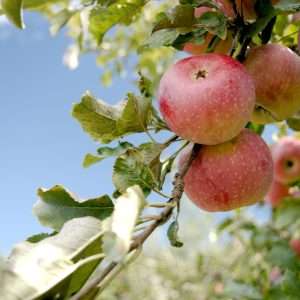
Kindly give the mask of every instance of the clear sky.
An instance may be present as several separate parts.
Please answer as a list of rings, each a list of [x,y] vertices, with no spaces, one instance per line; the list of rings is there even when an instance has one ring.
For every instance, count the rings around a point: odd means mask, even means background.
[[[81,60],[80,68],[72,72],[62,64],[62,57],[65,49],[72,42],[62,33],[53,39],[49,34],[47,21],[39,16],[32,14],[25,16],[27,27],[25,31],[19,31],[1,20],[0,25],[0,73],[1,95],[0,124],[0,186],[1,190],[0,231],[0,252],[7,254],[12,245],[34,233],[38,233],[44,230],[32,215],[32,206],[37,199],[36,192],[38,187],[49,188],[55,184],[62,184],[83,198],[95,196],[112,191],[110,162],[102,162],[99,166],[83,169],[81,165],[82,159],[87,152],[94,152],[98,145],[91,140],[81,129],[79,125],[70,115],[72,104],[80,99],[80,95],[87,89],[91,90],[95,95],[112,103],[120,100],[133,86],[126,80],[116,80],[114,88],[106,89],[100,85],[100,72],[95,63],[95,57],[91,55],[85,55]]]
[[[37,199],[36,192],[38,187],[49,188],[56,184],[62,184],[78,195],[84,198],[97,196],[104,193],[109,193],[113,190],[111,182],[111,160],[105,161],[99,165],[83,170],[81,163],[84,156],[87,152],[94,152],[98,145],[91,140],[81,129],[79,125],[70,115],[72,104],[80,99],[80,95],[89,88],[96,96],[113,103],[119,101],[129,91],[134,89],[130,81],[115,79],[113,88],[108,89],[101,86],[100,81],[101,71],[96,67],[94,55],[86,55],[82,57],[79,68],[74,71],[68,70],[62,63],[62,57],[65,49],[72,42],[62,33],[53,39],[49,34],[47,22],[39,16],[31,14],[25,16],[27,27],[26,31],[19,31],[1,20],[0,25],[0,71],[1,97],[0,120],[0,180],[1,196],[0,225],[0,253],[7,254],[13,244],[23,240],[32,234],[45,231],[33,216],[31,211],[34,203]],[[269,129],[266,136],[270,137]]]

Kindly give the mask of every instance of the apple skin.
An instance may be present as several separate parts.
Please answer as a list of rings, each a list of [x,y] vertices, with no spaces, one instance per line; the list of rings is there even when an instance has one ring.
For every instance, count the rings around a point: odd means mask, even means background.
[[[275,180],[273,180],[267,195],[266,194],[265,201],[268,203],[273,207],[276,207],[280,205],[285,197],[291,196],[289,192],[289,187],[286,185],[282,183]]]
[[[267,192],[271,184],[273,176],[273,164],[271,154],[268,147],[260,136],[245,128],[239,136],[228,142],[213,146],[202,146],[195,159],[192,163],[184,178],[184,190],[189,199],[202,209],[211,212],[222,211],[226,211],[253,204],[263,199]],[[179,171],[189,158],[191,150],[189,146],[186,150],[181,153],[179,160]]]
[[[291,248],[297,255],[298,256],[300,257],[300,239],[291,239],[289,243],[289,244]]]
[[[168,69],[161,79],[158,94],[160,111],[169,128],[179,136],[190,141],[201,144],[212,145],[222,143],[231,139],[239,134],[251,117],[255,102],[255,89],[253,81],[246,71],[242,64],[228,56],[211,53],[186,58],[179,61]]]
[[[278,44],[268,44],[250,50],[246,60],[245,65],[249,73],[254,78],[256,89],[257,104],[261,106],[269,112],[275,120],[280,121],[290,117],[298,111],[300,106],[300,57],[288,48]],[[257,118],[254,111],[253,121],[262,123],[269,123],[270,119]]]
[[[274,176],[276,180],[282,183],[287,184],[292,183],[300,179],[300,141],[294,137],[290,136],[291,137],[284,137],[279,140],[272,148],[272,155],[274,163]]]
[[[191,54],[195,55],[199,55],[206,52],[206,50],[214,35],[208,33],[205,42],[202,44],[196,44],[192,42],[190,42],[186,43],[183,49],[185,51]],[[228,53],[231,47],[232,43],[232,37],[230,36],[225,40],[221,40],[216,46],[213,53],[224,54]],[[199,17],[204,13],[212,10],[211,8],[207,7],[199,7],[195,9],[195,17]]]

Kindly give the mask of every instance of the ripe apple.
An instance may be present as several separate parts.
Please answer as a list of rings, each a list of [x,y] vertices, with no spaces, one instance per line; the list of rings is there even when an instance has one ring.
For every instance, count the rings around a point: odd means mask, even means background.
[[[282,202],[285,197],[291,196],[289,193],[289,187],[286,185],[282,183],[275,180],[273,180],[267,195],[266,194],[265,201],[268,203],[273,207],[277,207]]]
[[[212,146],[202,146],[195,159],[192,163],[184,178],[185,185],[184,190],[189,199],[194,202],[197,206],[207,211],[226,211],[252,204],[263,199],[267,192],[271,184],[273,175],[273,166],[271,154],[268,147],[260,136],[245,128],[237,137],[225,143]],[[186,162],[189,157],[190,147],[187,150],[183,151],[179,159],[179,171]]]
[[[300,179],[300,140],[294,137],[290,136],[291,137],[284,137],[279,140],[272,148],[272,155],[274,163],[274,174],[275,180],[279,181],[279,182],[287,184],[292,183]]]
[[[198,44],[191,42],[186,43],[183,49],[185,51],[190,53],[194,55],[198,55],[206,52],[206,50],[214,35],[208,33],[206,37],[205,42],[202,44]],[[216,46],[214,50],[214,53],[224,54],[228,53],[231,47],[232,43],[232,37],[230,36],[225,40],[221,40]],[[211,8],[207,7],[199,7],[195,9],[195,17],[199,17],[204,13],[212,10]]]
[[[291,239],[289,243],[290,246],[293,251],[299,256],[300,256],[300,239]]]
[[[254,78],[256,89],[257,104],[269,112],[273,119],[279,121],[290,117],[298,111],[300,106],[300,57],[287,47],[277,44],[268,44],[250,50],[249,54],[245,62],[245,65],[249,73]],[[268,119],[260,118],[260,123],[267,123],[271,121]],[[258,122],[259,118],[256,118],[256,112],[254,112],[254,121]]]
[[[164,118],[170,129],[183,138],[196,143],[210,145],[222,143],[231,139],[239,134],[251,117],[255,101],[255,87],[252,79],[246,71],[242,64],[228,56],[211,53],[186,58],[179,61],[168,69],[161,79],[158,94],[160,110]]]

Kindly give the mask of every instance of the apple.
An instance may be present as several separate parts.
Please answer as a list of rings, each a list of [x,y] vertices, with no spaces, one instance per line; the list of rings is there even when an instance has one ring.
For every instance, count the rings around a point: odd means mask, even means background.
[[[300,256],[300,239],[291,239],[289,243],[290,246],[293,251],[299,256]]]
[[[273,176],[273,164],[271,154],[268,147],[260,136],[245,128],[238,136],[231,140],[222,144],[211,146],[202,146],[199,151],[196,157],[191,164],[184,178],[184,190],[189,199],[204,210],[213,212],[220,211],[226,211],[253,204],[263,199],[267,192],[271,184]],[[179,160],[179,171],[189,158],[191,149],[189,148],[181,153]]]
[[[274,163],[274,179],[282,183],[287,184],[292,183],[300,179],[300,140],[294,137],[290,136],[288,137],[284,137],[280,139],[277,143],[273,145],[272,150],[272,155]]]
[[[280,121],[290,117],[298,111],[300,106],[300,57],[287,47],[277,44],[267,44],[250,50],[245,65],[249,73],[253,78],[255,82],[257,103],[264,110],[268,111],[268,115],[274,120]],[[257,122],[264,123],[270,122],[270,119],[258,118],[255,110],[253,120]]]
[[[275,180],[274,179],[267,194],[265,198],[265,201],[271,205],[273,207],[277,207],[282,202],[285,197],[291,196],[289,192],[289,187],[286,185],[282,183]]]
[[[205,53],[208,46],[214,36],[213,34],[208,33],[206,37],[205,42],[202,44],[197,44],[193,42],[189,42],[185,44],[183,50],[190,53],[190,54],[197,55],[204,53]],[[214,53],[224,54],[228,53],[232,45],[232,37],[229,37],[225,40],[221,40],[216,46],[214,50]],[[199,7],[195,9],[195,17],[199,17],[204,13],[212,10],[211,8],[207,7]]]
[[[162,76],[158,92],[159,103],[159,107],[163,117],[170,129],[183,138],[200,144],[213,145],[225,142],[238,135],[251,117],[255,102],[255,89],[253,81],[242,64],[228,56],[211,53],[186,58],[179,61],[168,69],[166,73]]]

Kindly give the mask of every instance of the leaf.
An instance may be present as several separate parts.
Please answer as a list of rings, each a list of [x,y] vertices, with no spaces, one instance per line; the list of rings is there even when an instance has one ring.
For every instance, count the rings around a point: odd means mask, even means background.
[[[28,242],[33,243],[37,243],[49,237],[53,236],[58,233],[56,232],[52,232],[54,233],[42,233],[31,236],[28,238],[27,239]]]
[[[119,142],[117,146],[113,148],[111,147],[102,147],[97,150],[98,154],[99,155],[87,154],[84,159],[83,166],[86,168],[92,165],[101,161],[106,158],[115,156],[119,156],[126,152],[129,149],[134,147],[131,143],[125,142]]]
[[[226,18],[223,13],[210,11],[204,13],[198,18],[196,20],[196,25],[200,25],[206,29],[211,33],[216,35],[221,39],[225,40],[227,35]]]
[[[104,237],[104,246],[106,254],[114,261],[119,261],[129,251],[131,243],[132,237],[133,232],[140,214],[146,203],[142,190],[139,186],[135,185],[135,186],[130,187],[116,200],[115,209],[112,218],[110,232],[108,232],[108,240],[106,234]]]
[[[127,134],[144,131],[150,118],[151,106],[149,99],[140,97],[136,97],[132,94],[128,94],[127,99],[117,105],[112,106],[105,103],[103,101],[94,99],[88,92],[82,98],[81,102],[75,105],[73,109],[73,116],[78,120],[85,131],[94,139],[103,143],[108,143],[115,139]]]
[[[217,227],[218,234],[219,233],[221,233],[222,232],[234,223],[234,219],[230,218],[227,218],[223,220]]]
[[[155,31],[149,38],[144,46],[144,47],[155,48],[165,46],[171,46],[180,34],[180,32],[175,28],[176,29],[173,28],[169,29],[162,29],[158,31]]]
[[[107,7],[105,7],[98,5],[91,11],[90,18],[89,30],[92,35],[96,40],[99,45],[102,41],[103,37],[107,31],[117,24],[121,23],[130,24],[134,17],[140,12],[141,8],[145,5],[147,1],[143,0],[130,0],[132,1],[124,0],[119,0]]]
[[[155,185],[155,180],[149,166],[145,165],[143,160],[143,156],[135,149],[129,149],[126,153],[120,156],[116,161],[113,168],[113,182],[118,191],[121,193],[125,192],[127,188],[134,185],[138,185],[142,188],[143,192],[147,195]]]
[[[52,35],[56,35],[64,25],[66,25],[71,18],[77,11],[73,11],[66,9],[64,9],[60,11],[55,15],[51,18],[51,23],[50,32]]]
[[[286,120],[287,124],[289,127],[290,128],[296,131],[300,131],[300,120],[299,116],[296,116],[289,118]]]
[[[31,9],[40,8],[40,7],[48,4],[52,4],[62,2],[65,0],[46,0],[48,1],[42,0],[23,0],[23,8],[26,9]],[[9,1],[11,0],[7,0]]]
[[[103,234],[100,221],[92,217],[85,217],[68,221],[63,227],[60,233],[35,244],[26,242],[17,245],[13,250],[3,269],[0,284],[0,295],[1,299],[13,300],[26,299],[56,299],[58,295],[61,299],[65,299],[73,293],[78,291],[86,281],[93,271],[103,258],[101,247],[101,236]],[[83,252],[86,256],[81,256]],[[84,274],[82,270],[86,271]]]
[[[22,29],[25,27],[23,21],[22,8],[23,0],[2,0],[1,5],[2,3],[2,8],[5,14],[12,23],[17,27],[21,29]]]
[[[294,198],[289,200],[287,199],[278,207],[275,213],[275,225],[280,228],[283,228],[290,225],[291,224],[295,223],[296,221],[300,219],[300,199],[296,199]]]
[[[100,156],[98,156],[88,153],[85,157],[83,163],[83,167],[86,168],[87,168],[103,160],[104,158]]]
[[[113,204],[110,198],[106,195],[93,199],[82,201],[78,199],[62,186],[57,185],[50,189],[49,190],[39,189],[38,192],[40,199],[34,206],[33,211],[38,218],[40,223],[57,231],[59,231],[65,222],[71,219],[86,216],[92,216],[101,220],[105,219],[111,215],[113,210]]]
[[[299,259],[291,249],[288,244],[289,243],[279,243],[277,244],[273,244],[271,249],[268,253],[267,256],[267,260],[272,264],[279,267],[284,269],[297,270],[300,266]]]
[[[167,231],[167,235],[171,245],[174,247],[182,247],[183,245],[183,243],[179,240],[178,236],[179,226],[177,219],[176,221],[172,222],[169,227]]]

